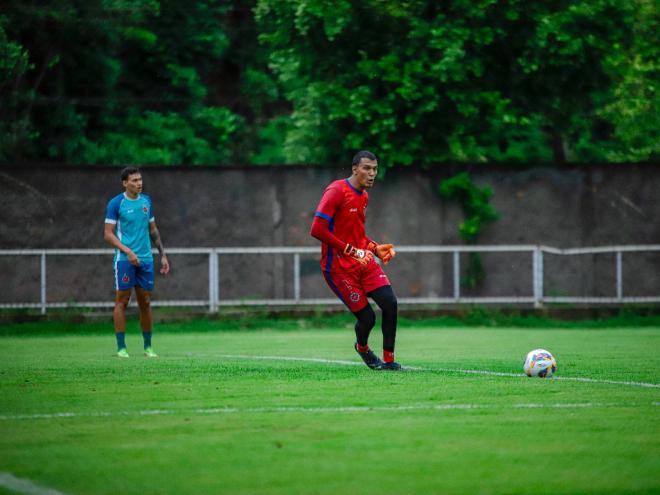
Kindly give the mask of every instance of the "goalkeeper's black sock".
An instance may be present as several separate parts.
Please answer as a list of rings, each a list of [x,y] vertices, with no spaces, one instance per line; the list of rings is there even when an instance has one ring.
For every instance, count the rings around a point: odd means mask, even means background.
[[[379,288],[368,294],[379,306],[382,312],[382,324],[383,346],[384,351],[390,353],[393,361],[393,355],[395,344],[397,325],[398,309],[397,298],[393,291],[391,286],[387,285]]]
[[[368,339],[371,331],[375,324],[375,313],[369,304],[366,307],[359,311],[353,313],[358,321],[356,322],[355,329],[356,337],[358,346],[364,347],[368,347]]]

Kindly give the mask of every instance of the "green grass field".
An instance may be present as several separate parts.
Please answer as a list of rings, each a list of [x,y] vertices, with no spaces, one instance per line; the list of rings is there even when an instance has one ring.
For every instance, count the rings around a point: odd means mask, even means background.
[[[131,359],[115,358],[111,325],[81,325],[64,335],[59,324],[21,326],[5,327],[0,342],[0,472],[67,494],[476,494],[582,494],[660,493],[660,448],[659,327],[611,328],[441,328],[425,322],[402,324],[397,341],[397,361],[420,369],[397,373],[374,372],[362,365],[352,348],[353,336],[348,319],[339,319],[336,328],[303,328],[298,323],[264,321],[251,330],[213,331],[223,324],[211,321],[158,325],[153,343],[161,358],[147,360],[140,355],[141,338],[133,325],[127,338]],[[559,363],[557,380],[529,379],[520,373],[524,353],[538,346],[552,350]],[[374,330],[371,346],[380,349],[380,331]],[[11,336],[22,328],[26,336]]]

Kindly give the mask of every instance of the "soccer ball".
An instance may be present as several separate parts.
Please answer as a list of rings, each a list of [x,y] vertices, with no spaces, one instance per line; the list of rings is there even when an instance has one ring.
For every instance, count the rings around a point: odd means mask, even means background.
[[[534,349],[528,353],[525,359],[523,368],[525,373],[530,377],[549,378],[553,376],[557,369],[556,360],[550,352],[544,349]]]

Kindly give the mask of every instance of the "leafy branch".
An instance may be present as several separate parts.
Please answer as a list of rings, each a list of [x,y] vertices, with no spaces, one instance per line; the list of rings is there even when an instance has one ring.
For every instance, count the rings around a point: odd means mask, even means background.
[[[501,216],[489,202],[494,192],[490,187],[479,188],[472,180],[467,172],[463,172],[441,182],[438,189],[440,196],[444,199],[453,201],[459,204],[464,212],[465,220],[458,227],[458,232],[462,239],[470,244],[475,244],[485,224],[493,222]],[[477,287],[485,277],[482,260],[478,253],[470,253],[466,275],[462,281],[464,286],[471,288]]]

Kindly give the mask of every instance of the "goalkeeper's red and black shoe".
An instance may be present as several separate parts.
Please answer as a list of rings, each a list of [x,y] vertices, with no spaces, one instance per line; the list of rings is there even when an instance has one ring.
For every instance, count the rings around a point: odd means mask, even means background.
[[[402,369],[400,364],[392,361],[393,362],[381,362],[380,366],[374,369],[380,370],[387,371],[401,371]]]
[[[357,341],[354,346],[355,350],[360,356],[366,365],[371,369],[378,369],[383,363],[373,351],[369,349],[365,352],[359,352],[358,347]]]

